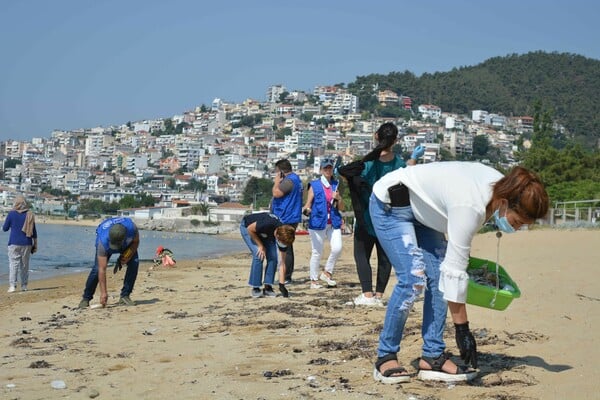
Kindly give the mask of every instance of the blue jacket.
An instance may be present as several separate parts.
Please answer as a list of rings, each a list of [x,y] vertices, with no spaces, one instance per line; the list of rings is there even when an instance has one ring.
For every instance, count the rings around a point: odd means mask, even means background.
[[[309,229],[318,230],[323,230],[326,228],[328,220],[328,206],[325,191],[319,178],[311,182],[310,185],[312,188],[314,196],[308,223]],[[331,205],[331,222],[333,229],[341,229],[342,219],[340,212]],[[332,190],[335,191],[338,186],[338,181],[332,179],[331,184]]]
[[[96,247],[100,243],[104,248],[106,252],[109,256],[115,253],[120,253],[126,249],[132,242],[136,235],[137,227],[131,219],[123,217],[114,217],[105,220],[96,228]],[[126,227],[126,238],[124,244],[120,250],[116,251],[110,249],[109,242],[109,232],[111,227],[116,224],[120,224]]]
[[[272,210],[273,214],[277,215],[284,224],[293,224],[301,222],[302,218],[301,210],[302,208],[302,183],[299,177],[295,173],[291,173],[285,177],[291,180],[294,186],[293,190],[282,197],[278,198],[273,198],[272,203]]]
[[[8,245],[31,246],[33,243],[32,239],[33,238],[37,238],[37,231],[34,223],[33,234],[31,238],[28,238],[22,230],[25,223],[26,216],[26,212],[20,213],[15,210],[11,210],[7,215],[6,219],[3,226],[3,231],[7,232],[10,228],[10,231]]]

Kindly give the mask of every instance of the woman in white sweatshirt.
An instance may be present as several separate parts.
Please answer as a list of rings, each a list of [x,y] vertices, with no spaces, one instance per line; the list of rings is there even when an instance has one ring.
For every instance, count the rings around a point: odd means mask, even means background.
[[[375,183],[370,201],[370,212],[377,237],[394,267],[397,277],[397,282],[389,301],[383,329],[380,335],[377,360],[373,378],[384,383],[406,382],[410,377],[405,369],[399,366],[397,358],[406,320],[416,298],[424,291],[422,334],[423,342],[421,358],[419,362],[419,378],[424,380],[459,381],[471,380],[477,372],[467,366],[477,367],[476,343],[469,329],[466,307],[468,277],[467,270],[472,238],[487,221],[492,221],[499,230],[510,233],[545,216],[549,206],[548,196],[538,176],[525,168],[516,167],[506,176],[483,164],[467,162],[438,162],[400,169],[389,173]],[[458,366],[446,355],[443,335],[448,308],[455,326],[457,343],[462,358],[467,365]]]

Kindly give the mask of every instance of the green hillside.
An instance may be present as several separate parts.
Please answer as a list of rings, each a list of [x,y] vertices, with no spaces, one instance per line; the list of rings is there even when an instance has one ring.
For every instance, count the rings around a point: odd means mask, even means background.
[[[443,111],[469,115],[471,111],[479,109],[508,116],[533,115],[535,102],[540,101],[544,109],[552,110],[554,119],[566,127],[571,137],[588,145],[597,145],[600,135],[600,61],[573,54],[563,53],[548,53],[539,51],[520,55],[516,54],[488,59],[479,65],[456,68],[448,72],[427,73],[418,77],[411,72],[393,72],[387,75],[375,74],[357,77],[355,82],[348,84],[349,90],[360,98],[361,108],[381,115],[382,108],[378,105],[373,87],[377,87],[381,90],[388,89],[412,98],[414,104],[433,104],[441,107]]]

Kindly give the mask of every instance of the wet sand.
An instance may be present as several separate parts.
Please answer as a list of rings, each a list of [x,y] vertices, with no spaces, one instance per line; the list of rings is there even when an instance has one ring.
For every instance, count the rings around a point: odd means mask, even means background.
[[[180,262],[172,270],[142,265],[132,297],[139,304],[135,307],[116,306],[124,272],[113,275],[109,269],[109,307],[77,310],[86,275],[72,275],[30,282],[30,291],[6,294],[6,283],[0,287],[1,342],[0,395],[8,399],[166,399],[459,399],[596,399],[600,390],[596,360],[600,359],[598,336],[600,312],[600,281],[596,278],[600,257],[600,230],[535,230],[502,237],[499,259],[523,292],[504,312],[469,306],[469,316],[480,354],[480,375],[470,384],[425,383],[413,378],[410,383],[389,386],[373,382],[372,371],[379,332],[386,309],[357,307],[348,303],[361,292],[352,257],[352,237],[344,236],[344,251],[334,274],[338,288],[309,290],[308,277],[309,237],[299,235],[296,245],[296,284],[288,286],[292,297],[251,299],[247,283],[250,261],[249,253],[234,254],[217,259]],[[410,317],[399,359],[414,374],[421,346],[420,329],[422,301],[418,301]],[[471,255],[495,260],[497,240],[492,233],[476,236]],[[447,350],[458,354],[451,328],[446,333]],[[67,388],[55,390],[50,384],[59,379]],[[385,295],[386,300],[396,279],[392,278]]]

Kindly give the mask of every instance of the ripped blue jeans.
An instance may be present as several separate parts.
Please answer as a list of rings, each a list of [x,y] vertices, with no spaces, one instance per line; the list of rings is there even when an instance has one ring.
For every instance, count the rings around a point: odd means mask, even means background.
[[[378,357],[399,353],[404,328],[413,304],[420,294],[424,292],[422,332],[423,341],[422,356],[437,357],[443,353],[446,347],[443,338],[447,312],[447,304],[438,288],[440,273],[440,265],[445,255],[447,244],[444,234],[423,225],[416,220],[411,207],[392,207],[371,194],[369,209],[377,237],[395,270],[397,281],[388,303],[383,329],[380,335],[378,351]]]

